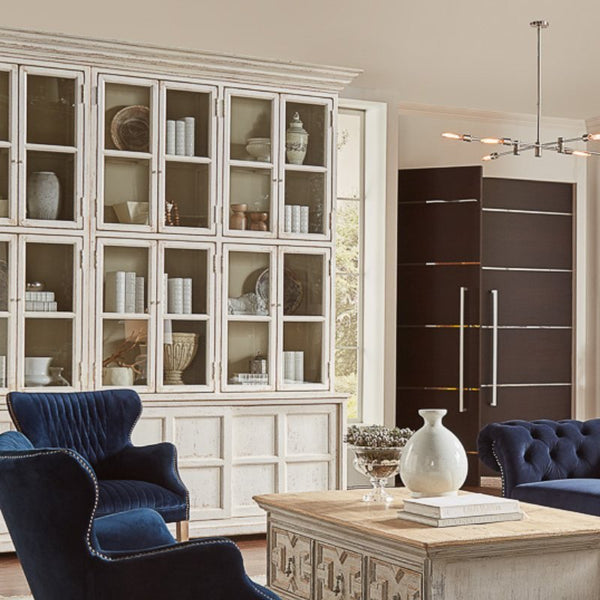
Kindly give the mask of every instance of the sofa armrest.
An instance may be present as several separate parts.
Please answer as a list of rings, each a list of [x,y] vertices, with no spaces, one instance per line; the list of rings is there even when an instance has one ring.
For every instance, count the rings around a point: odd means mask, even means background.
[[[116,454],[96,465],[96,472],[99,479],[130,479],[150,482],[161,486],[187,498],[188,492],[180,477],[177,466],[177,453],[176,448],[172,443],[165,442],[141,447],[127,446]]]

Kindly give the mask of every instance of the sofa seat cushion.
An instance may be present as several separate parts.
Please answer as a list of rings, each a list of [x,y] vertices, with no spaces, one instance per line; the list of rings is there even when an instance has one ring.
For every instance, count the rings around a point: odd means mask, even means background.
[[[569,479],[548,480],[517,485],[511,493],[511,497],[525,502],[593,515],[600,516],[600,479],[590,478],[575,478]]]
[[[186,502],[179,495],[159,485],[139,480],[99,480],[99,501],[96,516],[100,517],[110,514],[141,508],[150,508],[155,510],[168,522],[186,519]]]

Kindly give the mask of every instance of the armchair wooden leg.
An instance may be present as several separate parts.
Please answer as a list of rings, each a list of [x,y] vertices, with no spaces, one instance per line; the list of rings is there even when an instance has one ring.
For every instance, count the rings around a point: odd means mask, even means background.
[[[176,534],[178,542],[184,542],[189,540],[189,521],[181,521],[176,523]]]

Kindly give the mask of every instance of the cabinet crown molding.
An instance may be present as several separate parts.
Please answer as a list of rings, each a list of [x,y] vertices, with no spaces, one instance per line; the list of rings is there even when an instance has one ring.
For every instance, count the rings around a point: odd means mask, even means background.
[[[67,62],[96,67],[109,67],[114,70],[114,64],[125,64],[128,69],[135,68],[160,74],[171,74],[175,72],[179,75],[207,79],[225,79],[233,83],[257,84],[290,87],[311,91],[339,92],[363,71],[356,69],[286,61],[270,60],[237,55],[179,48],[169,48],[150,44],[134,43],[28,31],[19,29],[0,28],[0,50],[4,60],[18,57],[20,61],[26,58],[48,61]]]

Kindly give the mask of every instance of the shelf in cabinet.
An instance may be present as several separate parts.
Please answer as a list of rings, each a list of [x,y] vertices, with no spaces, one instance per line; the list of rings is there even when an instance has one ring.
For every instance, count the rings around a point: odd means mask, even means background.
[[[150,315],[146,313],[122,313],[104,312],[100,314],[103,319],[116,320],[149,320]]]
[[[78,150],[77,147],[71,146],[52,145],[48,144],[27,143],[24,148],[28,151],[33,151],[51,153],[76,154]]]
[[[234,160],[230,160],[229,164],[231,168],[239,169],[254,170],[259,170],[261,171],[270,170],[274,167],[273,163],[267,162],[252,161]]]
[[[13,313],[12,313],[9,311],[0,311],[0,319],[5,318],[7,318],[11,317]]]
[[[312,173],[327,173],[328,168],[324,166],[302,165],[289,164],[285,163],[285,171],[303,172]]]
[[[168,163],[177,163],[200,164],[210,164],[212,161],[212,159],[208,157],[195,156],[175,155],[165,155],[165,161]]]
[[[4,149],[11,148],[12,144],[12,143],[8,141],[4,141],[0,140],[0,149]]]
[[[178,314],[165,313],[163,315],[163,319],[168,320],[179,321],[177,320],[186,321],[208,321],[210,317],[205,314],[186,314],[176,313]]]
[[[273,318],[269,315],[229,315],[228,313],[227,318],[228,321],[237,322],[246,322],[250,323],[255,322],[269,322]]]
[[[305,316],[299,315],[283,315],[283,321],[286,322],[304,323],[325,322],[325,317],[321,315],[303,315]]]
[[[73,319],[76,314],[75,312],[67,311],[25,311],[25,318],[44,319]]]
[[[147,152],[126,151],[118,150],[106,149],[104,152],[104,156],[107,158],[135,160],[146,161],[150,160],[152,158],[152,154]]]

